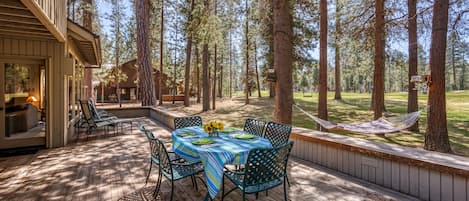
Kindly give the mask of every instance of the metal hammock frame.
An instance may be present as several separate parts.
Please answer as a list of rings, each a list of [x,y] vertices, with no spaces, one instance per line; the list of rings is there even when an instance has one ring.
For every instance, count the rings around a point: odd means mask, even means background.
[[[336,130],[347,131],[355,133],[368,134],[376,134],[391,133],[401,131],[409,128],[415,124],[418,120],[420,115],[424,110],[421,110],[414,112],[393,117],[382,117],[376,120],[369,122],[354,123],[350,124],[340,123],[336,123],[324,120],[312,115],[301,108],[295,102],[293,105],[302,112],[324,128],[330,130]]]

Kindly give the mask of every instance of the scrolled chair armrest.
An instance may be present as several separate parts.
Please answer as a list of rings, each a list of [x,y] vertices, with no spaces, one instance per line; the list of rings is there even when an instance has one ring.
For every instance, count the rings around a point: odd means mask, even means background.
[[[227,172],[239,175],[245,175],[245,171],[230,170],[230,169],[225,168],[225,172]]]
[[[193,166],[197,164],[198,163],[188,163],[188,162],[184,160],[183,162],[179,161],[171,161],[172,166],[173,165],[184,166]]]

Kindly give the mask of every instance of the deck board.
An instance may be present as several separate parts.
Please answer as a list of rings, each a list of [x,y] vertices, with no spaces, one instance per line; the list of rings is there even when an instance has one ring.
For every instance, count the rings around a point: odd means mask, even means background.
[[[131,132],[129,126],[125,125],[124,132],[114,136],[103,136],[99,133],[86,139],[83,135],[76,143],[61,148],[42,150],[35,154],[19,156],[0,158],[0,200],[143,200],[150,195],[156,181],[156,174],[152,174],[149,184],[145,186],[145,178],[148,165],[148,159],[149,149],[146,137],[136,129]],[[290,200],[408,200],[412,198],[396,192],[390,191],[369,183],[355,179],[342,173],[335,172],[300,159],[292,158],[289,162],[288,172],[291,184],[287,191]],[[175,200],[189,200],[198,201],[202,200],[207,190],[198,179],[199,191],[193,189],[190,180],[181,180],[176,182],[175,195]],[[138,122],[144,122],[156,135],[166,140],[170,140],[170,132],[164,127],[148,118],[140,118]],[[259,193],[259,199],[268,201],[283,200],[283,188],[279,187],[269,191],[268,197],[263,193]],[[162,190],[160,194],[160,200],[169,200],[169,193],[170,189],[168,181],[163,180]],[[240,191],[236,191],[227,196],[225,200],[230,201],[241,200]],[[233,187],[229,181],[225,180],[226,189]],[[254,195],[249,195],[247,200],[256,200]],[[216,199],[220,201],[220,194]],[[344,166],[348,163],[344,162]]]

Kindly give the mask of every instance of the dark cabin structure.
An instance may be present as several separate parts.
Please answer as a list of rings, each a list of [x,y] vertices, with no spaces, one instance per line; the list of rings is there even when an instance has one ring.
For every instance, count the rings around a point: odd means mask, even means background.
[[[127,80],[120,83],[120,89],[121,101],[126,102],[130,102],[140,100],[141,94],[137,84],[138,80],[138,69],[137,60],[133,59],[123,64],[119,67],[122,72],[127,75]],[[117,102],[117,93],[115,84],[109,84],[104,86],[104,102]],[[166,81],[169,77],[163,73],[163,86],[162,91],[164,95],[169,93],[168,85],[167,87]],[[103,90],[101,85],[103,84],[101,82],[95,90],[97,91],[97,101],[102,101],[102,94]],[[160,75],[159,71],[154,70],[154,81],[158,80]],[[159,89],[157,81],[155,84],[155,89],[156,97],[159,97]]]

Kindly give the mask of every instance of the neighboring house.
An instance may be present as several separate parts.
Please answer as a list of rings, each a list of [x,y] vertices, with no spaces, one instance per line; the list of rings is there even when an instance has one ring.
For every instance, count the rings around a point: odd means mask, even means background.
[[[120,83],[119,85],[121,92],[121,101],[132,101],[140,99],[141,95],[139,90],[137,87],[138,73],[137,68],[138,68],[136,58],[125,63],[120,66],[121,71],[127,76],[127,80]],[[104,90],[104,100],[107,102],[113,102],[117,101],[116,87],[114,83],[105,85]],[[169,79],[167,75],[163,73],[163,89],[162,87],[163,94],[169,94],[168,88],[166,84],[166,80]],[[97,98],[98,101],[103,100],[101,99],[102,93],[101,84],[100,83],[94,91],[98,91]],[[158,97],[159,93],[158,83],[155,81],[155,89],[156,97]],[[156,77],[155,80],[158,80],[160,75],[159,71],[155,71],[154,73]]]
[[[73,125],[79,117],[79,107],[77,102],[88,88],[83,82],[85,68],[100,67],[101,63],[101,53],[99,37],[79,25],[67,20],[67,9],[65,0],[1,0],[0,4],[0,149],[16,148],[34,146],[43,146],[48,148],[65,146],[74,135]]]

